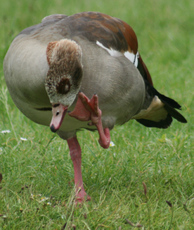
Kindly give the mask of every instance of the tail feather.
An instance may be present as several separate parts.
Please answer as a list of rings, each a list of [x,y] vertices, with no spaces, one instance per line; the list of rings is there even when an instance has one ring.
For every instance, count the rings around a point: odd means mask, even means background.
[[[162,102],[169,105],[170,107],[178,109],[181,109],[181,105],[173,99],[170,98],[164,95],[159,93],[156,89],[152,87],[155,94],[156,95],[160,98]]]
[[[155,92],[155,93],[165,105],[164,107],[171,116],[177,120],[182,123],[187,123],[187,121],[184,117],[184,116],[179,113],[176,109],[182,110],[181,109],[181,108],[180,104],[173,99],[170,98],[164,95],[159,93],[155,88],[153,88]]]
[[[172,122],[172,118],[174,118],[178,121],[182,123],[187,123],[187,121],[184,117],[184,116],[179,113],[176,109],[179,109],[180,111],[181,107],[180,104],[175,101],[175,100],[168,97],[159,93],[153,86],[149,85],[148,89],[149,95],[153,97],[156,96],[160,99],[163,104],[162,108],[166,110],[166,114],[163,119],[161,119],[157,121],[150,119],[136,119],[138,122],[147,127],[151,127],[164,128],[164,129],[169,127],[170,126]]]
[[[178,121],[182,123],[187,123],[187,121],[184,117],[183,115],[182,115],[172,107],[167,104],[166,103],[164,107],[170,115]]]
[[[168,114],[166,118],[164,120],[160,120],[159,122],[154,121],[145,119],[136,119],[136,121],[145,126],[150,128],[152,127],[165,129],[169,127],[172,122],[172,117]]]
[[[178,121],[183,123],[187,123],[187,120],[175,109],[181,109],[181,105],[174,100],[160,93],[153,87],[153,83],[151,77],[151,76],[147,68],[140,55],[139,56],[138,69],[144,80],[147,94],[146,96],[147,98],[147,102],[150,103],[150,99],[152,104],[154,98],[157,96],[162,104],[157,111],[157,114],[154,110],[154,113],[150,116],[140,116],[134,119],[138,120],[137,121],[145,126],[150,127],[165,128],[169,127],[172,122],[172,118],[174,118]],[[149,107],[147,103],[145,103],[145,105],[144,109],[147,109],[147,113],[149,113]],[[150,107],[153,108],[153,106]]]

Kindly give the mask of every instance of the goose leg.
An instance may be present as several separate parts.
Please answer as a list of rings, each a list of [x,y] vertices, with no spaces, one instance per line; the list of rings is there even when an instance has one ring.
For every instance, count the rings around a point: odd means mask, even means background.
[[[83,184],[81,168],[81,149],[78,141],[76,137],[76,136],[73,137],[68,139],[67,141],[70,151],[70,155],[73,162],[74,170],[74,178],[76,189],[76,202],[82,203],[85,200],[90,200],[91,198],[87,194],[85,191]]]
[[[91,120],[90,126],[91,125],[95,125],[97,128],[99,135],[99,141],[100,145],[104,148],[108,148],[110,144],[110,132],[108,128],[103,128],[101,117],[102,113],[98,105],[98,96],[94,94],[90,101],[90,99],[83,93],[81,91],[78,96],[78,99],[75,107],[73,111],[68,114],[73,117],[74,117],[79,120],[83,121],[87,121]]]

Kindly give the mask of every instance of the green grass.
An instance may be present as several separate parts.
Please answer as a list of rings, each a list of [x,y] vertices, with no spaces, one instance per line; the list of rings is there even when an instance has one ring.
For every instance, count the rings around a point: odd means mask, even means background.
[[[194,229],[194,130],[194,95],[193,91],[194,29],[194,1],[187,0],[151,1],[124,0],[116,1],[65,0],[23,1],[8,0],[0,3],[0,78],[1,82],[0,91],[0,131],[8,129],[12,132],[4,134],[0,133],[0,172],[3,177],[0,187],[0,229],[123,229],[179,229],[183,230]],[[183,113],[188,120],[188,124],[182,124],[175,121],[168,130],[151,129],[145,128],[133,120],[120,127],[116,127],[111,133],[111,138],[115,145],[107,150],[102,149],[97,142],[98,134],[85,131],[79,133],[78,137],[82,148],[83,176],[86,190],[93,199],[81,207],[75,207],[74,200],[73,167],[68,151],[67,143],[50,132],[49,128],[37,125],[23,116],[14,105],[6,88],[3,73],[3,59],[12,40],[23,28],[39,23],[44,16],[55,13],[71,14],[88,10],[103,12],[120,18],[129,23],[135,29],[139,42],[139,50],[151,73],[155,86],[160,92],[177,100],[183,107]],[[27,138],[25,142],[20,137]]]

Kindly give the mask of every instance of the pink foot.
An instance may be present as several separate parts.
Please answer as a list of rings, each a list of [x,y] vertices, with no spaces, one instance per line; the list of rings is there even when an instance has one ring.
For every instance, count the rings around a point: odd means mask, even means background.
[[[91,199],[91,197],[86,193],[84,189],[82,190],[81,188],[80,191],[78,187],[76,195],[76,201],[74,202],[79,203],[83,203],[85,201],[90,201]]]
[[[90,196],[88,196],[84,189],[82,176],[81,165],[81,150],[80,146],[76,137],[73,137],[67,140],[67,141],[70,151],[70,155],[73,162],[74,168],[74,178],[76,189],[76,203],[82,203],[91,199]]]
[[[81,91],[78,95],[78,99],[76,105],[74,109],[69,115],[79,120],[83,121],[87,121],[91,120],[91,125],[95,125],[96,126],[99,133],[99,141],[100,145],[104,148],[108,148],[110,144],[110,132],[108,128],[103,128],[101,117],[102,113],[98,105],[98,96],[94,94],[90,101],[87,96],[83,93]]]

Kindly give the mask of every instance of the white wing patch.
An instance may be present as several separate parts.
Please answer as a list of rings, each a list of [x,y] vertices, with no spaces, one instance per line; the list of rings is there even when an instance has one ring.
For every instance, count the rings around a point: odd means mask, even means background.
[[[98,41],[96,41],[96,44],[107,51],[111,56],[115,57],[119,57],[123,56],[123,55],[137,67],[138,65],[138,60],[139,54],[138,51],[136,55],[128,51],[127,50],[124,54],[118,51],[111,48],[110,49],[106,47],[101,43]]]
[[[138,51],[136,55],[128,51],[127,50],[124,54],[125,57],[129,60],[137,67],[138,65],[138,61],[139,55]]]
[[[111,48],[110,49],[106,47],[101,43],[98,41],[97,40],[96,44],[107,51],[110,55],[116,57],[122,56],[124,55],[120,52]]]

